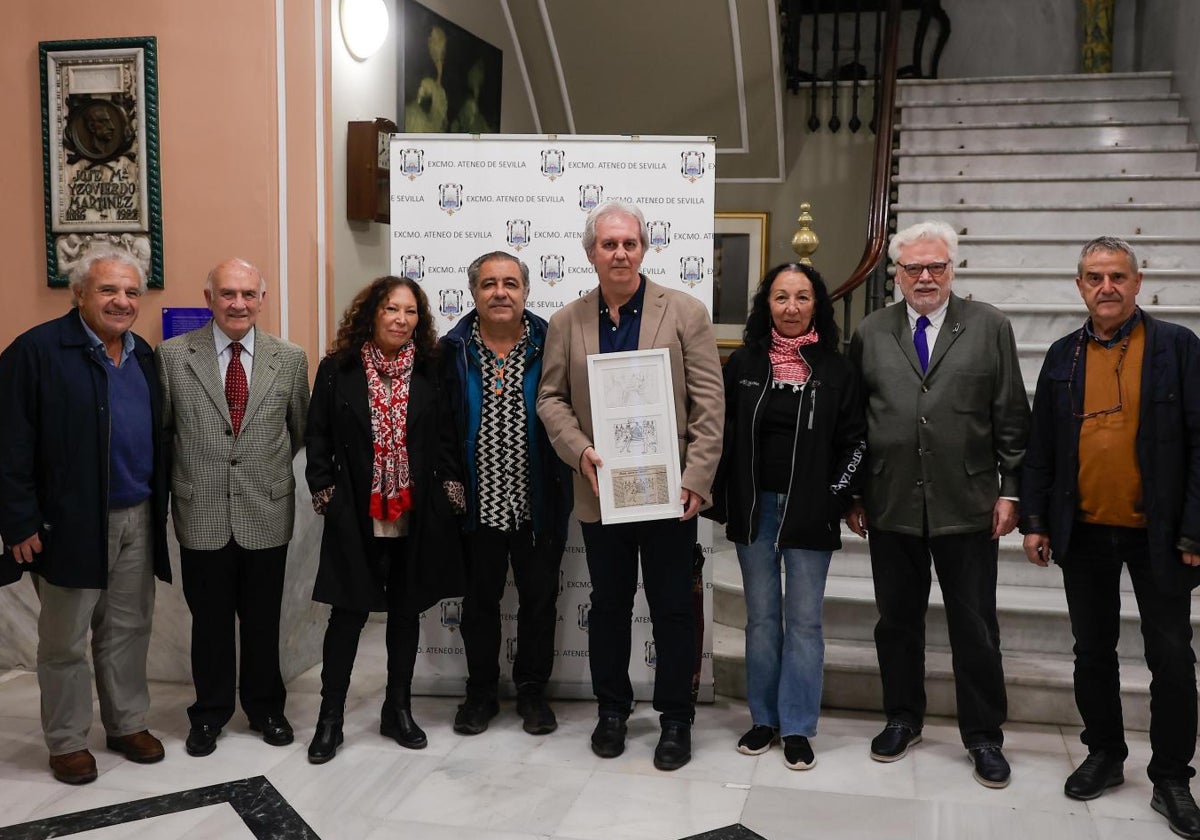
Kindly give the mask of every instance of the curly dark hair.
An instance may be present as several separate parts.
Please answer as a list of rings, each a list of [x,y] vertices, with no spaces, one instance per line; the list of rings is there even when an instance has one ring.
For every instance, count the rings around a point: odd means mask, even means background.
[[[413,332],[413,339],[416,349],[416,364],[424,364],[436,358],[438,345],[427,297],[419,284],[408,278],[389,275],[375,279],[355,296],[343,315],[335,338],[328,353],[343,364],[359,358],[362,346],[373,339],[375,316],[395,288],[403,286],[412,292],[417,302],[418,322]]]
[[[840,332],[835,317],[833,303],[824,281],[819,272],[810,266],[797,263],[786,263],[772,268],[762,279],[753,298],[743,335],[743,342],[748,345],[759,342],[769,342],[772,324],[768,299],[772,284],[779,275],[789,271],[802,273],[811,281],[814,292],[814,323],[819,336],[817,346],[827,349],[831,352],[840,352]]]

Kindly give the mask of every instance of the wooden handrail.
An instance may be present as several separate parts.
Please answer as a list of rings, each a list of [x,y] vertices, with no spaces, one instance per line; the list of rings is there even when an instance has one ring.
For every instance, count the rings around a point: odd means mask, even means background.
[[[893,131],[901,5],[901,0],[888,0],[884,33],[884,65],[879,81],[879,93],[876,103],[877,124],[866,243],[859,263],[848,279],[831,293],[832,300],[838,300],[852,292],[864,283],[882,259],[886,245],[891,173],[893,158]]]

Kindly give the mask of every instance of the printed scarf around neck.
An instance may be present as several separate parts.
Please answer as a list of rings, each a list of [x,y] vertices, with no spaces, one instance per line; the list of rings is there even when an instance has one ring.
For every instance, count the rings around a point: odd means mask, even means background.
[[[410,469],[407,451],[407,414],[411,375],[415,354],[415,345],[410,341],[401,348],[395,360],[388,361],[374,343],[368,341],[362,345],[361,356],[367,380],[373,443],[372,479],[369,507],[370,518],[392,522],[412,506]],[[390,393],[383,380],[384,376],[392,381]]]
[[[802,385],[806,383],[811,374],[811,369],[800,354],[800,347],[816,344],[820,340],[815,327],[800,336],[792,338],[784,337],[772,325],[769,355],[772,367],[772,381],[774,386],[789,385]]]

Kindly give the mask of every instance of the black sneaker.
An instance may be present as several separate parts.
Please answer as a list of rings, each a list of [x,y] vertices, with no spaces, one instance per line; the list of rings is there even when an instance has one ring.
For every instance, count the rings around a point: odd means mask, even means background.
[[[494,699],[481,700],[468,697],[464,703],[458,706],[453,726],[454,731],[463,735],[475,735],[484,732],[488,727],[490,720],[498,714],[499,710],[498,702]]]
[[[799,735],[789,735],[783,737],[784,751],[784,763],[791,770],[809,770],[816,764],[816,758],[807,737]]]
[[[981,746],[969,749],[969,754],[974,766],[974,778],[981,784],[987,787],[997,789],[1006,787],[1010,783],[1011,769],[999,746]]]
[[[533,735],[543,735],[551,733],[557,729],[557,720],[552,708],[542,695],[532,695],[527,697],[518,697],[516,704],[517,713],[522,717],[524,731]]]
[[[1166,818],[1171,829],[1174,833],[1189,840],[1200,840],[1200,810],[1191,794],[1188,781],[1184,779],[1163,781],[1154,785],[1151,803],[1152,808]]]
[[[768,751],[773,744],[778,741],[778,733],[775,728],[763,725],[753,725],[740,739],[737,744],[737,751],[746,755],[758,755]]]
[[[655,749],[653,763],[656,768],[663,771],[672,771],[680,768],[687,764],[691,758],[690,724],[679,721],[664,721],[662,725],[662,729],[659,741]]]
[[[1091,800],[1100,797],[1108,788],[1123,784],[1123,759],[1111,755],[1101,750],[1090,754],[1068,778],[1064,785],[1064,794],[1070,798],[1083,801]]]
[[[889,721],[882,732],[871,741],[871,759],[882,762],[890,762],[898,760],[905,756],[909,747],[918,743],[922,740],[921,731],[899,721]]]
[[[617,715],[611,714],[601,714],[591,737],[591,748],[596,755],[602,758],[613,758],[619,756],[624,750],[625,746],[626,724],[624,719]]]

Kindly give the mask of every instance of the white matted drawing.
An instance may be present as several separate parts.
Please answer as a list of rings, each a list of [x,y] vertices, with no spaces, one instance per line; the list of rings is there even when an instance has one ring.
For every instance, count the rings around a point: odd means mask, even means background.
[[[650,404],[654,393],[658,388],[653,365],[636,364],[614,368],[603,370],[603,385],[606,405],[609,409],[638,407]]]
[[[617,455],[631,455],[635,454],[648,455],[657,454],[659,450],[659,431],[661,420],[660,416],[638,416],[618,418],[611,423],[611,430]]]
[[[607,524],[679,517],[682,513],[680,465],[669,350],[660,349],[591,355],[588,360],[594,446],[604,464],[597,471],[602,521]]]

